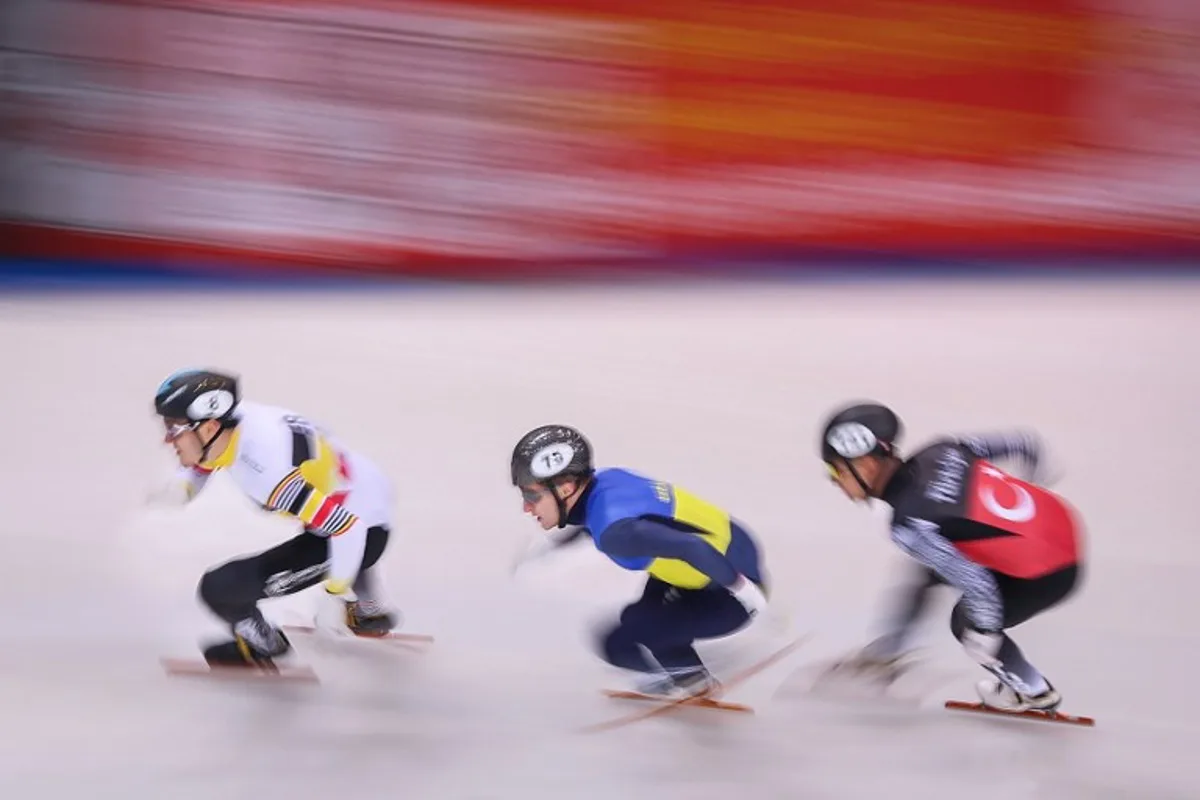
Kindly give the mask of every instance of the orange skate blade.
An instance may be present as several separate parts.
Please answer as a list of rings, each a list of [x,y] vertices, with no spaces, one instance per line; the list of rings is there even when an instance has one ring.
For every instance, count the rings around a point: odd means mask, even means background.
[[[175,659],[165,658],[160,660],[167,674],[174,676],[205,677],[236,680],[251,680],[319,682],[316,672],[309,666],[282,667],[275,669],[268,669],[251,666],[213,666],[200,659]]]
[[[1048,722],[1077,725],[1091,727],[1095,726],[1095,721],[1092,717],[1071,715],[1060,712],[1049,712],[1033,710],[1011,711],[989,707],[979,702],[952,701],[945,701],[945,708],[949,709],[1002,716],[1025,718]]]
[[[434,637],[430,635],[413,633],[389,632],[384,634],[354,634],[346,639],[360,639],[389,641],[402,644],[428,644],[434,642]],[[306,635],[316,635],[317,631],[314,625],[282,625],[281,629],[288,633],[296,633]]]
[[[611,698],[671,704],[684,700],[689,705],[698,707],[746,713],[754,713],[754,709],[747,705],[719,700],[711,697],[701,696],[689,699],[676,697],[664,697],[623,690],[603,690],[604,694]]]

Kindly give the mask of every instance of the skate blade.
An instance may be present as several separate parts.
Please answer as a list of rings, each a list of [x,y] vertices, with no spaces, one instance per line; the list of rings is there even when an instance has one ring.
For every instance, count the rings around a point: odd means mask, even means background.
[[[361,639],[389,641],[400,644],[429,644],[434,642],[434,637],[430,635],[410,633],[390,632],[379,634],[349,632],[352,634],[343,638],[350,639]],[[281,625],[283,632],[305,635],[318,635],[319,633],[315,626],[309,625]]]
[[[672,704],[682,701],[687,705],[718,710],[722,710],[746,713],[754,713],[754,709],[747,705],[719,700],[711,697],[699,696],[693,698],[675,697],[665,697],[624,690],[603,690],[604,694],[610,698]]]
[[[220,679],[243,680],[247,679],[280,681],[319,682],[316,672],[309,666],[282,667],[271,669],[249,666],[213,666],[202,660],[192,659],[175,659],[165,658],[160,660],[167,674],[174,676],[208,677]]]
[[[945,701],[945,708],[950,709],[1002,716],[1026,718],[1055,723],[1076,725],[1090,727],[1095,726],[1095,721],[1092,717],[1071,715],[1056,711],[1052,712],[1033,710],[1008,710],[993,708],[978,702],[951,701]]]
[[[587,725],[579,729],[579,733],[595,733],[607,731],[659,716],[684,707],[695,705],[701,700],[712,702],[720,702],[711,697],[701,697],[672,698],[668,699],[653,698],[658,701],[653,708],[603,722]],[[727,691],[759,674],[785,657],[811,637],[800,636],[770,655],[751,665],[722,682],[721,692]]]

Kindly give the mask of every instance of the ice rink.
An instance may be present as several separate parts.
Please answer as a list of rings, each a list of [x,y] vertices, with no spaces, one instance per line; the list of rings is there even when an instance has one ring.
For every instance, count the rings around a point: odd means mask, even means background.
[[[485,799],[973,798],[977,800],[1193,800],[1200,795],[1200,695],[1194,672],[1200,650],[1200,529],[1195,518],[1200,386],[1200,282],[1027,283],[774,284],[592,289],[469,288],[349,293],[0,296],[7,459],[3,469],[3,638],[0,647],[0,797],[44,800]],[[910,448],[932,434],[1031,425],[1043,434],[1066,476],[1058,486],[1088,523],[1090,563],[1084,588],[1064,607],[1015,630],[1015,638],[1065,695],[1064,711],[1095,716],[1095,729],[986,718],[942,710],[943,699],[973,699],[974,668],[948,634],[946,596],[923,628],[937,682],[918,707],[815,696],[802,692],[805,669],[867,641],[902,559],[886,539],[885,514],[849,504],[827,481],[816,454],[817,428],[831,406],[865,396],[889,403],[905,418]],[[300,658],[320,671],[319,686],[166,678],[159,657],[197,655],[197,642],[222,631],[195,601],[195,585],[206,567],[290,536],[289,525],[257,513],[220,478],[187,510],[146,509],[142,498],[172,463],[149,407],[159,381],[185,365],[235,369],[249,398],[295,407],[375,457],[395,476],[398,526],[382,570],[409,629],[437,637],[425,653],[365,642],[296,641]],[[591,652],[591,629],[636,596],[642,576],[623,572],[585,544],[510,574],[513,557],[539,533],[506,480],[510,448],[525,430],[554,420],[583,428],[603,465],[623,465],[678,483],[730,509],[761,536],[774,589],[774,616],[743,634],[702,649],[730,671],[785,642],[789,630],[814,637],[784,662],[730,694],[758,710],[754,717],[690,710],[600,734],[578,729],[633,709],[599,693],[623,683]],[[266,604],[270,617],[311,613],[312,592]]]

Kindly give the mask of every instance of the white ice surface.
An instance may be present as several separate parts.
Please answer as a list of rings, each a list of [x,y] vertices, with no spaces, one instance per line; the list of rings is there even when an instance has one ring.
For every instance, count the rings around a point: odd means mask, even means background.
[[[1195,662],[1200,654],[1200,531],[1194,518],[1200,432],[1200,283],[1040,284],[772,286],[585,291],[480,289],[370,295],[0,298],[0,398],[7,454],[0,483],[0,540],[6,571],[0,598],[0,798],[60,799],[461,798],[938,798],[1087,800],[1200,798]],[[972,696],[975,669],[947,634],[948,597],[924,627],[935,665],[950,676],[917,710],[814,698],[794,691],[805,666],[865,641],[901,560],[884,537],[884,515],[852,506],[828,485],[815,455],[816,427],[831,405],[863,395],[892,403],[905,417],[913,445],[932,433],[1029,424],[1044,433],[1067,472],[1059,487],[1083,513],[1090,531],[1087,585],[1069,604],[1016,630],[1017,640],[1066,695],[1065,710],[1097,717],[1095,730],[994,720],[942,711],[942,699]],[[320,670],[320,686],[234,684],[165,678],[158,657],[195,654],[198,640],[221,632],[194,600],[195,583],[208,565],[279,542],[291,529],[254,511],[219,478],[189,510],[145,511],[141,496],[170,463],[148,411],[153,388],[172,369],[205,363],[240,370],[249,397],[290,405],[328,424],[385,464],[399,486],[398,529],[383,570],[410,629],[438,637],[423,655],[354,642],[333,652],[301,640],[299,656]],[[779,609],[814,639],[786,662],[732,694],[759,709],[754,718],[690,711],[599,735],[576,729],[627,710],[598,692],[620,680],[591,653],[590,628],[636,595],[641,576],[622,572],[585,545],[509,576],[511,557],[537,533],[507,482],[507,456],[520,433],[547,420],[577,424],[590,435],[601,463],[630,466],[680,483],[730,508],[761,535]],[[764,628],[704,650],[723,660],[755,657],[783,640]],[[311,593],[266,604],[269,615],[310,611]]]

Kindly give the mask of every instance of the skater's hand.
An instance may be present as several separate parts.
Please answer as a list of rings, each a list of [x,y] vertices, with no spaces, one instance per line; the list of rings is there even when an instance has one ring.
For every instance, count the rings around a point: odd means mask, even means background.
[[[753,582],[739,575],[738,579],[728,588],[732,595],[741,603],[752,618],[768,607],[768,600],[760,588]]]
[[[323,587],[328,594],[339,596],[345,595],[351,589],[351,582],[346,580],[335,580],[331,578],[323,582]]]
[[[529,562],[539,559],[554,549],[554,546],[550,542],[542,540],[543,541],[535,541],[527,545],[523,548],[513,558],[510,564],[510,575],[514,575],[524,566]]]
[[[317,592],[317,605],[315,613],[314,624],[318,632],[334,636],[348,636],[352,633],[347,625],[346,612],[346,596],[344,587],[328,581]]]
[[[513,559],[510,565],[510,575],[514,575],[527,563],[544,557],[550,553],[572,544],[584,536],[585,530],[582,526],[572,526],[557,534],[542,536],[527,543]]]
[[[146,493],[145,502],[147,506],[165,508],[180,507],[189,503],[193,496],[192,486],[186,480],[174,479],[152,487]]]

